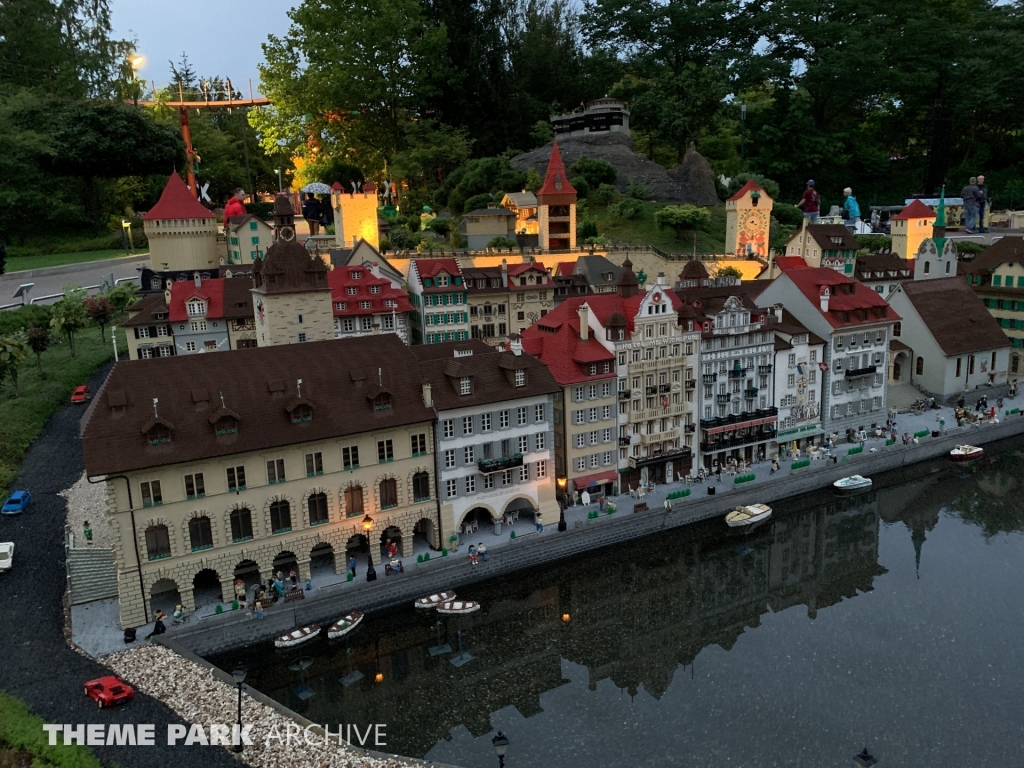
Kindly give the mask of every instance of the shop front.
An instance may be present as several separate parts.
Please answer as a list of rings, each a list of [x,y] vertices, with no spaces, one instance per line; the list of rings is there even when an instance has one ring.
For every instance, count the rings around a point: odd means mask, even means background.
[[[651,483],[660,484],[680,481],[691,472],[693,461],[692,451],[688,446],[676,450],[657,452],[647,457],[629,457],[629,468],[620,471],[620,492],[627,492],[629,488],[636,488],[641,485],[645,486]]]
[[[707,471],[713,472],[730,464],[750,463],[769,457],[770,444],[777,439],[777,409],[773,407],[752,412],[711,419],[701,419],[700,426],[702,434],[701,451],[704,458],[704,466]]]
[[[777,436],[779,455],[794,455],[798,450],[802,452],[813,446],[820,444],[825,433],[819,424],[809,424],[794,428],[779,431]]]
[[[618,478],[618,472],[613,468],[602,472],[590,475],[572,478],[571,483],[574,494],[581,494],[586,491],[592,500],[604,497],[617,495],[615,485]]]

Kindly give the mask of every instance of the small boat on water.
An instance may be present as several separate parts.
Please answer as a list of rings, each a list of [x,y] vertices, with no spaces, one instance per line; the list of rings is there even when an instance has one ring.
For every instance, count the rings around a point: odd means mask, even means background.
[[[753,504],[745,506],[739,506],[732,512],[726,515],[725,519],[729,527],[742,527],[752,525],[762,521],[771,516],[772,512],[771,508],[763,504]]]
[[[965,445],[956,445],[950,452],[950,460],[953,462],[965,462],[977,460],[984,456],[984,448],[963,444]]]
[[[833,486],[836,492],[840,494],[851,494],[869,489],[872,485],[872,479],[857,475],[852,475],[833,482]]]
[[[316,638],[321,630],[319,624],[312,624],[295,630],[287,634],[275,638],[274,642],[275,648],[288,648],[297,646]]]
[[[327,634],[329,639],[337,639],[343,637],[355,629],[363,619],[364,615],[361,612],[355,611],[342,617],[329,627]]]
[[[480,603],[473,601],[449,601],[441,604],[437,607],[437,613],[447,615],[464,615],[472,613],[480,609]]]
[[[455,591],[442,591],[444,592],[434,594],[416,599],[413,606],[418,609],[430,609],[438,607],[440,604],[454,600],[456,596]]]

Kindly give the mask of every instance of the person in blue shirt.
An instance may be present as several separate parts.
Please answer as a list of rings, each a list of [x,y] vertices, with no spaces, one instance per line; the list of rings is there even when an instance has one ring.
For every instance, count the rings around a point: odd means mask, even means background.
[[[848,187],[843,190],[844,198],[843,210],[846,227],[854,228],[861,217],[861,213],[858,202],[852,194],[852,189]]]

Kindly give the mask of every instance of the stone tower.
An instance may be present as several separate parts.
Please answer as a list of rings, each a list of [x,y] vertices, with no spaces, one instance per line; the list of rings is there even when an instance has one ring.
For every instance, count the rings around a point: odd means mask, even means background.
[[[621,298],[625,299],[639,295],[639,282],[635,274],[632,269],[632,263],[627,256],[622,266],[622,270],[617,281],[616,289]]]
[[[544,183],[537,193],[539,245],[544,250],[568,250],[576,247],[576,211],[577,193],[568,180],[557,142],[554,142]]]
[[[171,174],[157,204],[143,217],[144,227],[149,243],[151,269],[156,272],[207,270],[216,270],[219,265],[216,246],[217,224],[214,214],[197,201],[177,174]]]
[[[252,290],[258,347],[302,342],[335,339],[331,292],[327,280],[327,267],[321,259],[313,257],[308,250],[295,239],[294,214],[288,196],[280,193],[275,200],[274,213],[276,241],[268,248],[265,259],[254,262],[254,286]]]
[[[727,254],[734,254],[739,257],[758,257],[767,261],[769,252],[771,212],[773,207],[773,201],[762,187],[752,180],[750,180],[726,201],[726,227],[725,250]]]

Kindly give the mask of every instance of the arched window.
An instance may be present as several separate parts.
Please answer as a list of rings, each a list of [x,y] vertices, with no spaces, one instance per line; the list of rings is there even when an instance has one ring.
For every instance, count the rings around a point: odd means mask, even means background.
[[[149,560],[154,560],[169,557],[171,554],[168,529],[165,525],[154,525],[146,529],[146,546]]]
[[[392,508],[398,506],[397,495],[397,485],[395,480],[390,478],[381,481],[379,488],[380,492],[380,504],[382,510]]]
[[[346,513],[346,517],[362,516],[364,514],[363,507],[363,491],[362,486],[356,485],[347,488],[344,493],[344,500]]]
[[[430,493],[429,474],[426,472],[418,472],[413,477],[413,493],[414,501],[419,502],[425,501],[430,499]]]
[[[241,508],[232,510],[230,517],[231,533],[233,542],[239,542],[249,540],[253,538],[253,531],[251,513],[248,508]]]
[[[212,548],[213,544],[211,523],[209,518],[204,516],[194,518],[189,521],[189,533],[192,552]]]
[[[308,499],[308,509],[310,525],[316,525],[323,524],[328,522],[328,505],[326,493],[320,492],[319,493],[311,494]]]
[[[922,356],[918,356],[916,360],[916,364],[915,369],[917,375],[923,375],[924,365],[924,360]]]
[[[287,532],[291,530],[290,505],[288,501],[284,500],[279,500],[271,503],[270,507],[271,525],[271,529],[274,534]]]

